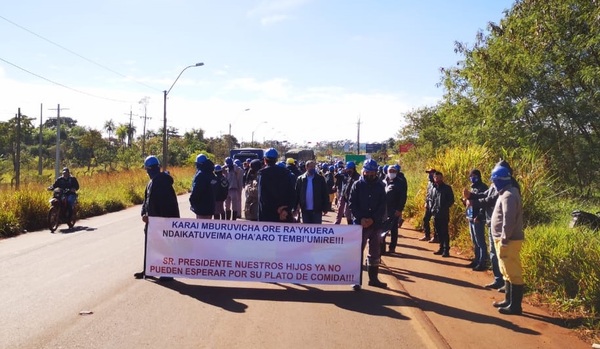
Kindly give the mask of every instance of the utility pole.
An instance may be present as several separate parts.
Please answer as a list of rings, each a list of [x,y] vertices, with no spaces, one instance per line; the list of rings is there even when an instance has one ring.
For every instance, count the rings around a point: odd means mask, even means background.
[[[15,186],[17,190],[19,189],[20,185],[20,158],[21,130],[21,112],[20,108],[18,108],[18,112],[16,116],[16,141],[15,170],[15,178],[16,176],[15,182]]]
[[[133,114],[132,113],[132,109],[130,105],[130,110],[129,114],[125,113],[125,115],[129,115],[129,122],[128,131],[127,133],[128,137],[127,146],[130,147],[131,147],[131,140],[133,136],[132,118]],[[136,116],[138,116],[137,114]]]
[[[40,118],[39,137],[39,150],[38,169],[38,175],[41,176],[42,174],[42,163],[43,165],[42,158],[42,143],[43,139],[42,134],[42,117],[43,109],[43,105],[41,102],[40,107]]]
[[[361,125],[360,118],[360,114],[358,119],[357,126],[357,155],[360,155],[360,123]]]
[[[58,104],[56,109],[49,109],[52,110],[56,110],[57,112],[57,120],[56,125],[57,129],[56,148],[55,169],[55,178],[59,178],[60,168],[60,113],[61,109],[60,104]],[[64,108],[61,110],[69,110],[68,108]]]
[[[142,147],[142,157],[144,158],[146,155],[145,147],[146,135],[146,124],[147,120],[152,118],[147,117],[147,106],[149,103],[149,98],[151,98],[146,96],[140,100],[139,103],[143,105],[144,109],[144,115],[139,117],[144,120],[143,125]]]

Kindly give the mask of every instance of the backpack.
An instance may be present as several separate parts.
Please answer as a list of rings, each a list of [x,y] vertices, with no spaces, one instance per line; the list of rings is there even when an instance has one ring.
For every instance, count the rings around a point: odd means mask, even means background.
[[[228,195],[229,186],[229,182],[227,178],[224,176],[219,176],[218,178],[217,176],[217,181],[215,195],[215,201],[219,202],[221,201],[225,201]]]

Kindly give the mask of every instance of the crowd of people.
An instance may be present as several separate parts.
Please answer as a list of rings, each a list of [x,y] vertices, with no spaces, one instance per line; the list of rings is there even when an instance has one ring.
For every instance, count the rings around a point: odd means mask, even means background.
[[[321,224],[323,215],[336,210],[335,224],[341,224],[343,218],[347,224],[360,225],[362,229],[362,252],[368,245],[366,260],[370,286],[384,288],[388,285],[377,278],[382,254],[396,254],[398,231],[403,222],[402,215],[407,199],[408,184],[399,164],[380,166],[372,159],[367,159],[359,172],[354,161],[319,164],[313,160],[298,163],[293,157],[280,162],[277,149],[271,148],[264,152],[264,159],[242,160],[226,158],[223,165],[216,165],[203,154],[197,155],[195,163],[197,170],[193,180],[189,201],[191,209],[199,219],[220,219],[235,220],[242,217],[248,220],[272,222],[294,222],[310,224]],[[505,301],[493,303],[503,314],[521,314],[521,302],[523,294],[522,270],[519,257],[521,245],[524,240],[522,206],[519,186],[508,163],[501,161],[492,170],[492,183],[489,187],[482,182],[481,172],[475,168],[470,173],[471,188],[463,190],[461,200],[465,207],[465,215],[468,220],[475,258],[469,266],[475,271],[487,270],[490,262],[495,279],[485,287],[506,291]],[[450,208],[455,202],[454,190],[446,183],[441,172],[432,168],[425,171],[428,175],[428,182],[423,221],[424,236],[419,240],[439,244],[439,249],[433,253],[442,257],[450,257],[450,240],[448,228],[450,217]],[[170,175],[160,171],[157,157],[150,156],[144,161],[150,180],[147,187],[142,212],[142,219],[147,223],[147,216],[180,217]],[[489,241],[485,239],[485,225],[489,229]],[[388,246],[385,241],[388,233],[392,237]],[[429,224],[433,218],[433,235]],[[245,195],[244,206],[242,211],[242,195]]]

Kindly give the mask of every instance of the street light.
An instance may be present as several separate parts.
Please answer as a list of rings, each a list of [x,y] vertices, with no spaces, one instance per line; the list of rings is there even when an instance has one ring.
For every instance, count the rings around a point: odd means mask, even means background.
[[[169,89],[163,91],[164,95],[164,109],[163,114],[164,118],[163,141],[163,171],[167,170],[168,159],[168,155],[167,132],[167,109],[166,105],[167,101],[167,96],[184,71],[188,69],[188,68],[202,66],[205,64],[201,62],[193,65],[190,65],[184,68],[179,74]]]
[[[250,111],[250,108],[247,108],[245,109],[239,113],[238,114],[235,120],[234,121],[234,122],[238,119],[241,114],[241,113],[245,112]],[[230,121],[229,126],[229,136],[231,136],[231,130],[232,124]]]
[[[267,123],[267,121],[262,121],[264,122],[259,123],[253,131],[252,130],[251,143],[252,147],[254,147],[254,134],[257,129],[263,124]]]

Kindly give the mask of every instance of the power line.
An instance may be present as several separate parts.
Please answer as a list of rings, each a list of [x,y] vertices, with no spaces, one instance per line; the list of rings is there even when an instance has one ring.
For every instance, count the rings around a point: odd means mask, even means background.
[[[35,36],[56,46],[84,60],[95,65],[104,69],[120,76],[124,78],[129,79],[129,77],[101,64],[96,62],[81,55],[67,48],[44,37],[6,18],[0,15],[0,18],[13,25]],[[139,84],[155,91],[162,92],[162,91],[139,81],[132,79],[135,82]]]
[[[51,83],[70,90],[85,95],[96,98],[115,102],[124,103],[132,103],[129,101],[119,100],[100,96],[85,92],[51,80],[40,75],[32,72],[15,64],[4,59],[0,57],[0,60],[14,67],[32,75]]]

